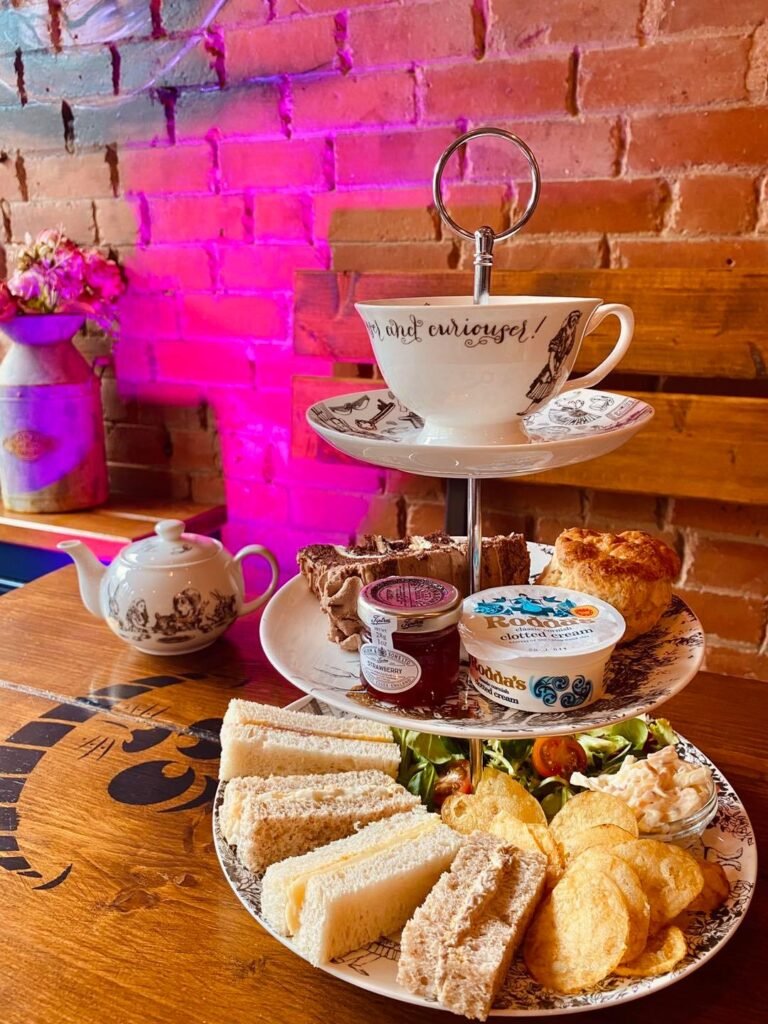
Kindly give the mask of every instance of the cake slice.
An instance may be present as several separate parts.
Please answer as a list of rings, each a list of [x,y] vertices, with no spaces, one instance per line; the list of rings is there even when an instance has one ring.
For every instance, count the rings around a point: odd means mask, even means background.
[[[346,548],[332,545],[313,545],[298,551],[298,562],[301,572],[329,620],[329,638],[346,650],[359,650],[362,625],[357,615],[357,598],[364,584],[392,575],[432,577],[454,585],[464,597],[468,592],[467,542],[440,532],[396,540],[370,535],[363,537],[360,543]],[[523,534],[511,534],[482,539],[481,588],[528,583],[530,571],[530,560]]]
[[[475,1019],[486,1020],[544,889],[546,862],[541,854],[522,851],[490,835],[477,832],[470,835],[454,860],[450,871],[443,875],[403,929],[397,981],[415,995],[436,1000],[448,1010]]]

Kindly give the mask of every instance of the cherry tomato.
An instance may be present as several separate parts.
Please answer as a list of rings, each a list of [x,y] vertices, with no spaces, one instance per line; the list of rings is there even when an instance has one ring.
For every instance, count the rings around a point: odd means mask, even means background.
[[[548,777],[558,775],[568,779],[574,771],[584,772],[587,767],[587,756],[580,744],[574,739],[570,737],[539,737],[534,743],[531,756],[534,769],[543,777]]]
[[[440,808],[445,799],[457,792],[467,794],[472,792],[470,772],[470,765],[468,760],[462,760],[452,763],[448,771],[437,780],[433,794],[433,802],[436,808]]]

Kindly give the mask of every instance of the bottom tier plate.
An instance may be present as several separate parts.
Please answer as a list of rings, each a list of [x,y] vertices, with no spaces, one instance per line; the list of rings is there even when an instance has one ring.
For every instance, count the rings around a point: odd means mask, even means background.
[[[659,977],[634,979],[611,976],[590,992],[576,995],[558,995],[542,989],[528,974],[519,958],[514,962],[492,1012],[493,1016],[505,1017],[565,1014],[618,1005],[658,991],[674,983],[702,966],[732,937],[747,911],[755,888],[757,864],[755,837],[749,818],[736,792],[718,769],[699,749],[680,736],[679,753],[686,759],[707,765],[713,772],[719,795],[719,808],[716,816],[693,852],[721,864],[730,882],[730,895],[725,904],[713,913],[689,913],[685,929],[689,949],[687,957],[672,971]],[[383,938],[322,966],[327,973],[357,987],[401,1001],[433,1009],[438,1005],[412,995],[398,985],[396,979],[399,942],[397,937]],[[216,850],[223,871],[234,891],[248,912],[279,941],[299,955],[290,939],[274,934],[261,915],[261,877],[250,872],[241,865],[220,832],[219,814],[225,783],[220,783],[214,804],[213,831]],[[339,714],[312,698],[304,698],[291,707],[321,714]]]

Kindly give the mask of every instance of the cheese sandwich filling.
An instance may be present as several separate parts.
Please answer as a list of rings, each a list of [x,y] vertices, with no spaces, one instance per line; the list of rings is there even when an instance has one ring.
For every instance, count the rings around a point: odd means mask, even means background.
[[[296,875],[286,887],[285,924],[289,936],[295,934],[299,927],[308,882],[314,878],[331,874],[342,868],[346,869],[350,866],[364,862],[384,852],[394,849],[412,840],[420,838],[437,828],[441,820],[435,816],[425,816],[426,820],[401,831],[396,835],[371,843],[363,851],[341,855],[333,860],[314,868],[310,868]]]
[[[335,730],[331,727],[319,727],[315,729],[306,729],[297,725],[271,722],[259,717],[244,716],[237,721],[237,726],[252,726],[276,732],[286,732],[302,736],[312,737],[319,736],[335,739],[390,744],[394,741],[391,736],[355,734],[346,733],[340,730]]]

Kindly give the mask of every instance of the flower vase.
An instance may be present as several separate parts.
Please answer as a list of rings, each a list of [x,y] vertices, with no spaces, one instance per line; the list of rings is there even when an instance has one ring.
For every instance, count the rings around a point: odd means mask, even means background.
[[[12,342],[0,364],[0,486],[5,509],[24,513],[57,513],[92,507],[106,501],[108,490],[100,384],[91,367],[71,342],[85,320],[78,314],[21,315],[0,325],[3,333]]]

